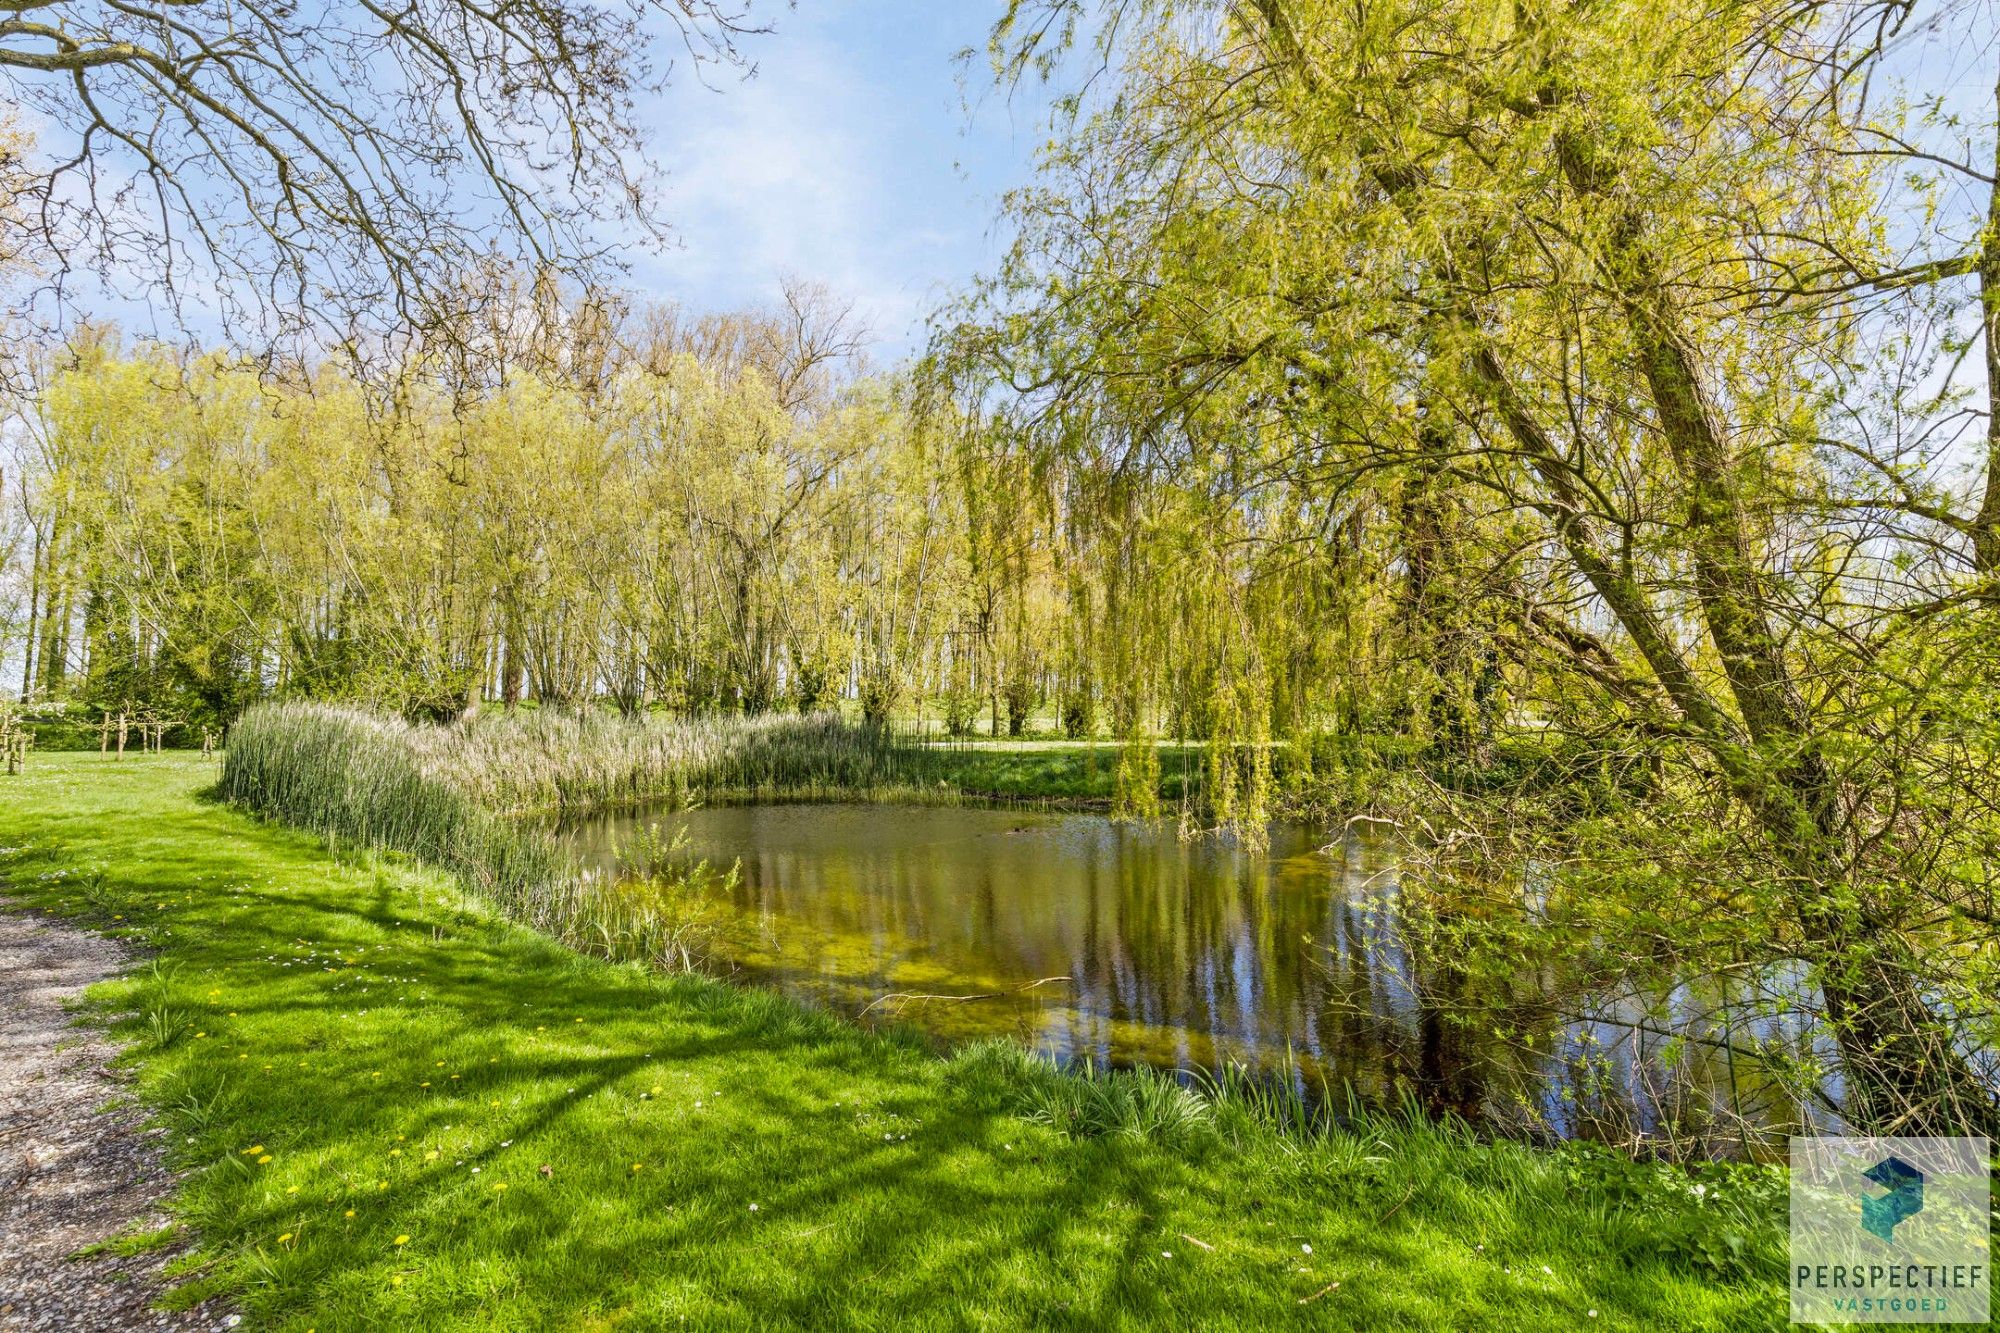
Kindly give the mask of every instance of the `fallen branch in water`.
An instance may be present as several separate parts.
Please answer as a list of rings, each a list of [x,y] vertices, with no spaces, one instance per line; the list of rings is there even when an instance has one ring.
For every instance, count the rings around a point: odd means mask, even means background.
[[[1056,982],[1070,982],[1072,977],[1065,975],[1044,978],[1010,990],[961,995],[908,993],[892,993],[883,995],[860,1011],[864,1016],[878,1006],[894,1002],[900,1008],[914,1002],[931,1001],[961,1002],[999,998],[1021,994],[1038,987]]]

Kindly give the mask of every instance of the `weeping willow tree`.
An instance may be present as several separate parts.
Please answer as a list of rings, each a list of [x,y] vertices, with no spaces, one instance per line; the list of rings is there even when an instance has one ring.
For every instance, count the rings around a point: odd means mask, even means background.
[[[1020,0],[994,36],[1003,75],[1064,68],[1051,43],[1093,32],[1111,76],[1074,99],[1039,183],[1011,200],[1020,238],[941,344],[940,358],[1047,456],[1184,495],[1186,575],[1159,598],[1178,605],[1169,710],[1247,748],[1315,688],[1333,709],[1388,709],[1390,725],[1465,768],[1485,767],[1502,725],[1538,732],[1553,753],[1617,775],[1592,804],[1433,782],[1445,837],[1427,882],[1497,912],[1525,863],[1555,867],[1545,912],[1575,927],[1483,934],[1526,964],[1553,939],[1597,938],[1600,979],[1639,986],[1678,969],[1761,979],[1803,972],[1810,984],[1744,1002],[1797,1008],[1836,1044],[1851,1118],[1874,1127],[1992,1126],[1996,1107],[1996,644],[1988,514],[2000,466],[1983,453],[1968,489],[1951,468],[1978,439],[1949,360],[1995,304],[1950,286],[2000,249],[1989,233],[1961,254],[1914,150],[1923,114],[1866,96],[1904,10],[1762,4],[1594,6],[1264,0],[1173,6]],[[1211,797],[1228,812],[1263,780],[1217,750]],[[1317,666],[1296,647],[1317,632],[1335,646]],[[1369,688],[1344,695],[1355,663],[1374,667]]]

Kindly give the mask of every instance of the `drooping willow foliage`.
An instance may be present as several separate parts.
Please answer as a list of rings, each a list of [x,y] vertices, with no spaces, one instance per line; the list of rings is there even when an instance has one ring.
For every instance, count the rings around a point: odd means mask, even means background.
[[[686,323],[630,316],[613,328],[595,306],[538,310],[535,337],[484,384],[444,384],[413,368],[387,387],[326,365],[292,374],[92,333],[44,356],[39,391],[20,406],[6,570],[5,646],[24,701],[91,737],[106,716],[167,718],[189,738],[267,697],[352,701],[429,719],[515,703],[677,712],[813,712],[841,704],[875,722],[921,716],[948,733],[1115,738],[1148,773],[1159,766],[1136,742],[1163,735],[1217,743],[1212,784],[1225,818],[1268,810],[1273,740],[1429,726],[1429,712],[1401,701],[1409,686],[1385,602],[1397,578],[1367,551],[1360,518],[1323,541],[1291,497],[1219,506],[1216,488],[1054,456],[982,412],[947,406],[925,378],[862,373],[834,315],[815,307]]]
[[[1206,4],[1018,0],[994,33],[1001,76],[1062,75],[1066,42],[1091,41],[1089,86],[1059,103],[1064,120],[1035,181],[1010,201],[1018,238],[998,271],[940,330],[937,362],[962,401],[993,412],[1044,470],[1190,506],[1150,548],[1178,565],[1138,615],[1134,641],[1196,669],[1163,681],[1163,703],[1242,743],[1210,778],[1217,808],[1259,799],[1261,741],[1303,725],[1417,736],[1431,753],[1405,894],[1432,912],[1440,954],[1499,977],[1587,961],[1600,986],[1640,993],[1691,973],[1744,983],[1709,1041],[1754,1056],[1758,1026],[1782,1010],[1833,1041],[1852,1118],[1874,1126],[1992,1126],[2000,1109],[1999,913],[2000,776],[2000,259],[1992,103],[1961,107],[1920,84],[1901,99],[1895,53],[1965,17],[1948,6],[1439,4],[1431,0],[1267,0]],[[1508,771],[1516,740],[1537,738],[1534,772]]]

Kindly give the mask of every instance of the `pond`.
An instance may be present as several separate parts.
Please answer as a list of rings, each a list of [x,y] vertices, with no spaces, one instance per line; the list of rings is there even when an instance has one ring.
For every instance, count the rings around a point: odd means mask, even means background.
[[[1005,1035],[1061,1059],[1206,1072],[1231,1064],[1316,1088],[1345,1089],[1376,1107],[1415,1102],[1489,1125],[1547,1135],[1714,1140],[1728,1150],[1798,1127],[1805,1114],[1754,1068],[1678,1038],[1699,1034],[1713,1008],[1692,985],[1661,995],[1563,1003],[1510,988],[1502,1023],[1483,1020],[1465,981],[1413,949],[1398,924],[1396,843],[1384,834],[1278,824],[1261,852],[1213,836],[1184,841],[1170,824],[1117,821],[1100,815],[957,807],[773,803],[597,818],[570,833],[597,863],[616,868],[619,848],[651,826],[686,828],[687,854],[739,870],[724,898],[716,969],[869,1022],[907,1022],[946,1042]]]

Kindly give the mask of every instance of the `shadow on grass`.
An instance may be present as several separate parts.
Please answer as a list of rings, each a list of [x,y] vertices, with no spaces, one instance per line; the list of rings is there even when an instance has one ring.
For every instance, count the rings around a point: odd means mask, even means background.
[[[193,798],[200,772],[129,764],[118,782],[73,783],[37,805],[0,795],[0,837],[17,847],[3,867],[22,901],[154,947],[172,968],[140,971],[95,993],[189,1175],[175,1206],[201,1237],[183,1297],[233,1290],[247,1315],[273,1327],[631,1326],[816,1327],[1566,1327],[1601,1308],[1605,1326],[1746,1327],[1783,1321],[1783,1301],[1648,1259],[1641,1229],[1537,1168],[1472,1154],[1440,1176],[1398,1177],[1397,1148],[1205,1141],[1176,1150],[1133,1137],[1074,1140],[1017,1118],[1005,1080],[763,993],[583,959],[496,918],[440,877],[388,858],[329,858],[317,840]],[[163,1007],[190,1016],[187,1034],[153,1045],[145,1014]],[[78,867],[104,871],[86,900]]]

